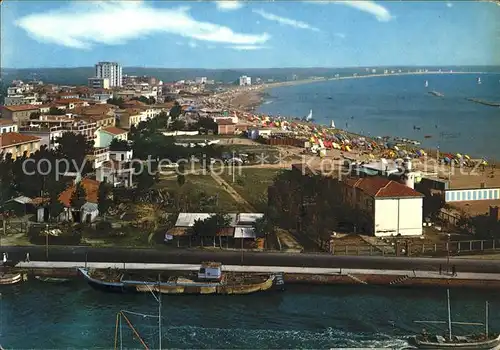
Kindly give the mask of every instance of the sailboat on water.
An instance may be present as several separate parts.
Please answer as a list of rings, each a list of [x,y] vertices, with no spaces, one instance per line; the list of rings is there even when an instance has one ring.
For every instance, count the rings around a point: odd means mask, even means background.
[[[429,83],[427,79],[425,82],[425,87],[427,88],[429,85]]]
[[[303,118],[303,121],[310,122],[314,121],[312,115],[312,108],[309,113],[306,117]]]
[[[414,337],[412,340],[413,345],[420,349],[448,349],[477,350],[491,350],[500,348],[500,333],[493,334],[489,333],[489,329],[488,302],[486,302],[486,310],[485,323],[452,322],[451,314],[450,297],[449,288],[447,294],[448,321],[415,321],[416,323],[433,324],[444,324],[448,323],[448,335],[446,336],[428,334],[425,330],[419,335]],[[479,333],[463,336],[457,336],[452,334],[452,324],[460,325],[481,326],[485,327],[484,333]]]
[[[479,76],[477,79],[477,84],[481,84],[481,80]]]

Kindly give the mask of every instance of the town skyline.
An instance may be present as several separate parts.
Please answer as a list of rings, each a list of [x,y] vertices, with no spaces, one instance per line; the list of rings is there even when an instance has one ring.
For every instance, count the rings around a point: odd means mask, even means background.
[[[2,66],[6,68],[41,68],[88,67],[99,61],[118,61],[125,67],[222,69],[252,68],[371,67],[407,66],[490,66],[500,64],[497,41],[498,25],[496,19],[500,7],[488,2],[389,2],[357,1],[262,2],[170,2],[144,1],[38,2],[20,6],[17,2],[6,0],[2,5]],[[79,17],[71,17],[77,12]]]

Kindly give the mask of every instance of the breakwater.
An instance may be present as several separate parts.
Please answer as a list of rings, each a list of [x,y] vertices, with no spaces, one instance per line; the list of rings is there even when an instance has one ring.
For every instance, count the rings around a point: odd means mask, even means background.
[[[468,101],[474,102],[480,104],[488,106],[496,107],[500,107],[500,103],[496,102],[491,102],[479,99],[473,98],[464,98]]]
[[[241,273],[253,273],[257,274],[279,272],[284,273],[285,282],[291,284],[353,285],[374,285],[396,287],[402,286],[423,287],[465,287],[491,289],[500,288],[500,274],[492,273],[479,273],[457,272],[454,276],[444,268],[442,271],[414,270],[359,269],[290,267],[278,266],[255,266],[223,265],[223,271]],[[164,271],[170,274],[175,272],[184,273],[199,270],[199,264],[159,264],[125,263],[104,263],[98,262],[90,263],[58,262],[31,262],[29,263],[19,263],[15,270],[28,275],[58,277],[73,277],[77,275],[76,268],[85,266],[100,269],[140,270],[145,271]]]

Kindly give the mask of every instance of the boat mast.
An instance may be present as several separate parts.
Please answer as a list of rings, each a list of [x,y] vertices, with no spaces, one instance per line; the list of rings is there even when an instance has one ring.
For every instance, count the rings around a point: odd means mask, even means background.
[[[486,308],[485,331],[486,338],[488,339],[489,335],[488,332],[489,334],[489,308],[488,301],[486,301]]]
[[[160,278],[160,272],[158,275],[158,319],[159,339],[159,350],[163,349],[162,348],[162,333],[161,314],[161,292],[160,285],[161,287]]]
[[[449,337],[450,342],[452,339],[452,328],[451,311],[450,298],[449,289],[447,289],[447,301],[448,315],[448,319]]]

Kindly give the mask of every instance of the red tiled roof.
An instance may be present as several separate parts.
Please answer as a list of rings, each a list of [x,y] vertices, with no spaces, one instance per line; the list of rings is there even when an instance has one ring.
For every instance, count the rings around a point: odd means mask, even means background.
[[[113,135],[120,135],[126,133],[127,133],[127,131],[113,126],[105,128],[102,129],[102,131],[103,131]]]
[[[80,182],[85,190],[86,194],[86,201],[92,203],[98,203],[98,195],[99,181],[94,180],[85,178]],[[74,192],[76,188],[76,184],[73,184],[60,194],[59,200],[63,205],[67,207],[71,207],[70,200],[71,202],[71,197]]]
[[[23,134],[15,132],[8,132],[10,133],[6,133],[0,134],[0,147],[5,147],[14,145],[27,143],[41,140],[41,138],[39,137],[28,135]]]
[[[38,110],[39,108],[38,106],[26,104],[27,105],[19,105],[7,106],[3,106],[3,108],[13,112],[21,111]]]
[[[379,198],[419,197],[423,197],[422,194],[405,185],[395,181],[380,177],[368,177],[357,179],[350,178],[345,181],[346,185],[357,188],[371,196]]]
[[[78,103],[82,103],[86,102],[78,98],[68,98],[66,99],[61,99],[54,101],[56,103],[61,104]]]

